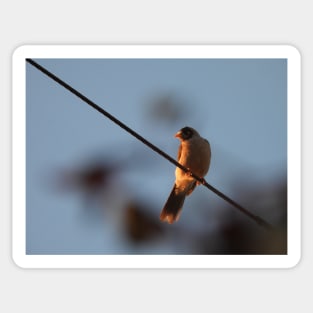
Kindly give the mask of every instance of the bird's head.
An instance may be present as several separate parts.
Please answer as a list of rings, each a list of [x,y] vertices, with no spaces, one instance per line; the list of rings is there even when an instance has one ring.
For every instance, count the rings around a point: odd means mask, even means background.
[[[174,136],[182,141],[191,139],[194,135],[198,134],[196,130],[190,127],[186,126],[180,130]]]

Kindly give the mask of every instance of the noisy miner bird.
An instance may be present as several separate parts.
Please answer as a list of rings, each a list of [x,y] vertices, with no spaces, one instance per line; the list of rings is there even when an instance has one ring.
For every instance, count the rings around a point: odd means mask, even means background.
[[[206,175],[209,169],[211,157],[211,150],[209,142],[206,139],[202,138],[196,130],[190,127],[184,127],[174,135],[180,140],[180,144],[178,152],[177,160],[180,164],[189,169],[190,172],[202,178]],[[187,172],[187,173],[178,167],[176,167],[175,174],[176,178],[174,186],[164,207],[160,215],[160,219],[171,224],[178,220],[184,203],[185,197],[191,194],[197,185],[201,184]]]

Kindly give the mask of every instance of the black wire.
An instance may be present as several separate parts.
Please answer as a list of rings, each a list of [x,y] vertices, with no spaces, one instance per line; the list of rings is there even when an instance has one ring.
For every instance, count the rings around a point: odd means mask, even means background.
[[[227,196],[208,183],[202,178],[194,174],[190,170],[179,163],[174,159],[157,147],[133,130],[109,113],[100,107],[92,101],[75,89],[43,67],[36,62],[31,59],[27,58],[26,61],[62,86],[69,91],[81,99],[85,102],[108,118],[119,126],[153,150],[165,158],[170,162],[176,166],[180,168],[185,172],[188,173],[195,179],[216,194],[224,200],[232,205],[253,220],[259,225],[269,230],[273,230],[273,226],[261,218],[253,214],[249,211]]]

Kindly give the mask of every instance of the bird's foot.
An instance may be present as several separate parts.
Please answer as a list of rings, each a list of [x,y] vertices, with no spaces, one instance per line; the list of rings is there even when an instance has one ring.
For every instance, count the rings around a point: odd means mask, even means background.
[[[199,181],[198,179],[196,182],[196,183],[197,186],[201,185],[205,185],[206,182],[204,178],[202,176]],[[186,174],[191,177],[195,177],[194,176],[191,170],[189,169],[191,168],[187,168],[187,170]]]
[[[191,172],[190,168],[187,168],[187,172],[186,173],[187,175],[192,177],[193,175],[192,170]]]
[[[199,179],[201,180],[196,182],[197,186],[201,185],[205,185],[206,182],[204,178],[203,177]]]

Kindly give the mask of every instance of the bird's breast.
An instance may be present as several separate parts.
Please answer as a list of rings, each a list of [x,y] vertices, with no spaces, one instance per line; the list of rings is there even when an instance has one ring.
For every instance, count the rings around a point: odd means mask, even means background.
[[[204,177],[207,173],[210,165],[211,155],[211,151],[209,143],[205,139],[201,138],[197,138],[197,140],[193,140],[182,142],[182,149],[180,157],[178,161],[180,163],[189,169],[195,174],[200,177]],[[178,167],[176,170],[176,178],[189,175],[183,171]]]

